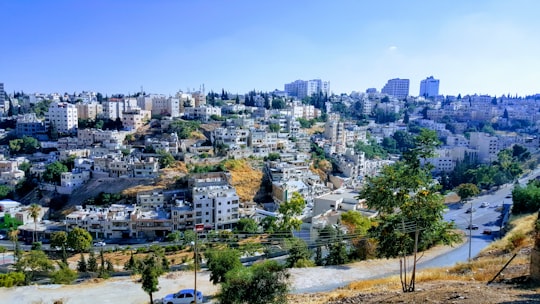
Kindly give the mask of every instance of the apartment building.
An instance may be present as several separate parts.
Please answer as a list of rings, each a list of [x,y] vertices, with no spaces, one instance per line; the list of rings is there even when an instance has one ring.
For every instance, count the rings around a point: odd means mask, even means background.
[[[146,123],[151,119],[151,115],[150,111],[143,110],[139,109],[134,109],[127,111],[122,112],[122,120],[123,128],[127,130],[136,130],[142,127]]]
[[[221,116],[221,108],[219,107],[207,106],[200,106],[198,107],[186,107],[184,110],[184,116],[188,119],[197,119],[203,121],[208,121],[212,115]]]
[[[249,130],[239,128],[232,126],[224,128],[216,128],[211,134],[211,140],[214,145],[225,145],[232,149],[237,149],[243,146],[245,147],[248,146],[249,134],[250,134]]]
[[[301,80],[297,80],[293,82],[284,85],[284,91],[288,94],[286,95],[296,97],[301,100],[306,97],[313,96],[311,95],[321,93],[324,95],[330,95],[330,82],[326,81],[322,81],[321,79],[316,79],[307,81]]]
[[[31,113],[29,114],[19,115],[16,121],[16,133],[17,137],[29,136],[44,140],[47,138],[47,130],[45,124],[43,120],[38,119],[35,113]]]
[[[54,102],[50,104],[47,114],[46,115],[45,123],[48,129],[54,125],[58,133],[63,134],[69,134],[74,135],[77,133],[78,125],[78,113],[77,109],[75,105],[63,102]]]
[[[102,103],[103,111],[101,116],[107,119],[115,120],[118,118],[122,119],[123,112],[128,112],[134,109],[138,109],[137,102],[137,98],[110,98]]]
[[[85,103],[80,102],[75,105],[77,109],[78,117],[79,119],[90,120],[96,120],[97,117],[101,116],[103,112],[103,105],[97,102],[93,102]]]
[[[198,174],[193,176],[188,181],[188,188],[192,189],[190,194],[193,204],[193,209],[195,213],[194,220],[194,224],[204,224],[206,229],[230,229],[239,221],[239,198],[234,187],[230,186],[229,181],[229,176],[221,172],[213,173]]]
[[[426,98],[430,98],[435,97],[439,95],[439,83],[440,81],[432,76],[430,76],[420,82],[420,89],[419,96],[425,97]]]
[[[482,163],[491,163],[497,159],[497,155],[500,150],[498,137],[489,135],[490,134],[479,132],[471,132],[469,140],[469,147],[478,151],[478,161]]]
[[[410,80],[408,79],[402,79],[396,78],[394,79],[390,79],[386,84],[381,90],[381,93],[389,95],[399,99],[407,98],[409,95],[409,88]]]

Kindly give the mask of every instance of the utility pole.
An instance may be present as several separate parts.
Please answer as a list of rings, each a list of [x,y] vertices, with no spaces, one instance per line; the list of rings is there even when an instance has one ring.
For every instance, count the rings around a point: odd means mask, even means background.
[[[196,224],[195,227],[195,235],[196,233],[194,244],[194,256],[195,254],[194,264],[194,304],[197,304],[197,277],[198,257],[198,238],[199,232],[205,231],[204,230],[204,224]]]
[[[471,258],[472,242],[472,230],[473,212],[473,202],[471,199],[470,204],[470,212],[469,229],[469,243],[468,258],[468,262],[471,262]]]

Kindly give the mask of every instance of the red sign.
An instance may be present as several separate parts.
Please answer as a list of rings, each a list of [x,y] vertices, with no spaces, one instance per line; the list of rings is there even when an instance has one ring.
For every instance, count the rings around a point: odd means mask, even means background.
[[[204,224],[196,224],[195,227],[195,231],[198,232],[203,232],[204,230]]]

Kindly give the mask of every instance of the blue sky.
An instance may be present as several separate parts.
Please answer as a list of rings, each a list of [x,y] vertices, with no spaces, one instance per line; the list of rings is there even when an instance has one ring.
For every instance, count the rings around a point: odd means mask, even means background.
[[[540,2],[532,0],[418,1],[277,0],[165,1],[104,1],[30,1],[0,0],[2,49],[0,53],[0,82],[4,83],[6,91],[51,92],[97,91],[105,94],[137,92],[143,85],[145,92],[171,94],[204,85],[207,91],[225,89],[234,93],[244,93],[252,89],[267,91],[283,88],[283,84],[298,79],[321,79],[330,81],[333,93],[363,91],[370,87],[381,89],[389,78],[407,78],[411,80],[411,95],[418,95],[420,80],[432,75],[440,80],[440,93],[452,95],[473,93],[497,95],[512,93],[522,95],[539,93],[540,53],[540,40],[537,33],[540,29]]]

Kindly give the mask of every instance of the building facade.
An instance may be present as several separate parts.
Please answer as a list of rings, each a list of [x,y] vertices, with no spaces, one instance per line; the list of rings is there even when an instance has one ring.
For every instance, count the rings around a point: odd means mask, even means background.
[[[296,97],[300,99],[311,96],[315,94],[321,93],[325,95],[330,95],[330,82],[326,81],[322,81],[321,79],[315,79],[313,80],[304,81],[302,80],[297,80],[293,82],[284,85],[284,89],[288,96],[292,96]]]
[[[396,98],[401,99],[405,98],[409,96],[409,90],[410,80],[408,79],[404,79],[394,78],[396,79],[392,79],[388,80],[387,84],[382,88],[381,93],[390,95],[395,97]]]
[[[431,97],[435,97],[439,95],[439,83],[440,81],[432,76],[430,76],[420,82],[420,91],[419,96],[422,96],[427,98]]]
[[[54,102],[50,104],[48,111],[46,115],[45,123],[48,128],[55,127],[58,133],[65,134],[77,134],[78,122],[78,112],[76,106],[72,104],[63,102]]]

